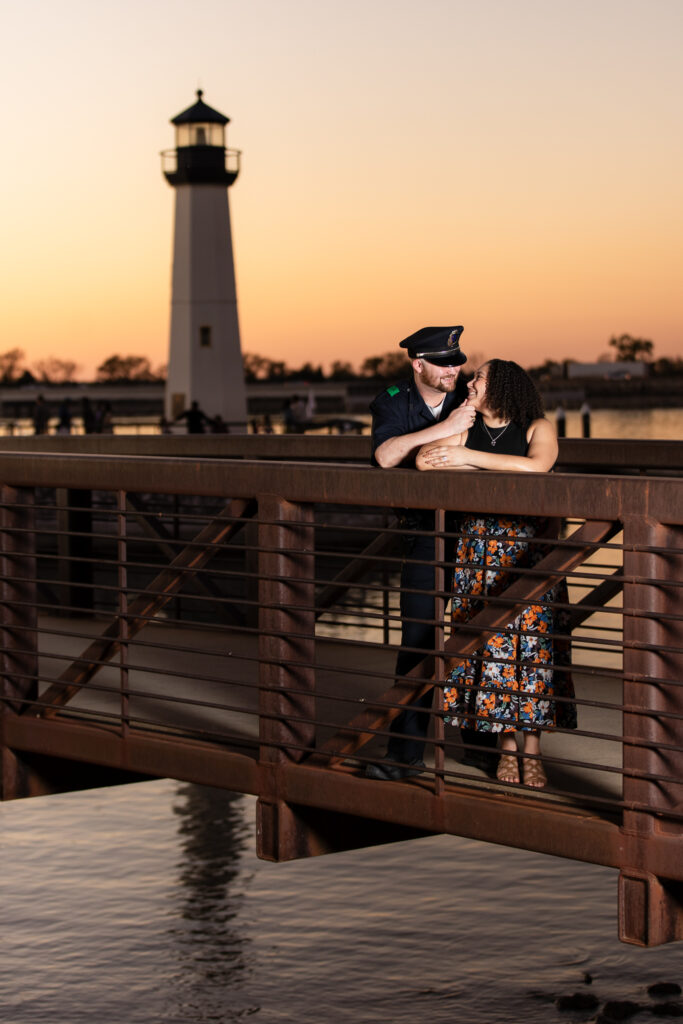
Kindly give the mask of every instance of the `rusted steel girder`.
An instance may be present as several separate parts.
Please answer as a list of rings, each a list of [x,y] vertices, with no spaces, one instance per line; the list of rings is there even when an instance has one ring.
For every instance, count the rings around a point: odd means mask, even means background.
[[[219,549],[219,545],[227,541],[243,524],[234,522],[234,518],[244,516],[249,504],[245,502],[230,502],[225,509],[200,531],[197,535],[148,586],[145,590],[129,603],[126,619],[126,639],[128,640],[148,624],[149,619],[165,606],[179,591],[189,575],[202,569]],[[29,711],[43,717],[53,717],[102,667],[103,663],[119,651],[121,643],[122,617],[118,615],[114,620],[61,675],[59,682],[52,685],[41,695],[41,707],[28,707]]]
[[[259,502],[259,674],[261,723],[260,727],[261,761],[272,764],[301,759],[303,753],[298,746],[313,748],[315,743],[315,703],[314,518],[312,505],[294,505],[270,495]],[[311,719],[308,723],[290,723],[289,718],[299,716]],[[288,694],[289,689],[299,691],[294,697]]]
[[[126,510],[130,512],[147,537],[154,541],[170,563],[177,555],[177,545],[163,524],[159,521],[157,516],[151,516],[145,511],[144,504],[140,501],[139,497],[132,494],[126,494]],[[188,580],[189,587],[211,598],[221,599],[222,595],[211,579],[194,574]]]
[[[358,581],[365,575],[377,564],[380,557],[385,557],[390,553],[396,550],[397,540],[395,533],[387,532],[380,532],[361,552],[348,561],[342,570],[321,590],[316,599],[316,613],[318,617],[331,607],[338,599],[346,594],[350,585]],[[393,517],[386,525],[386,531],[396,531],[399,521]]]
[[[315,712],[314,511],[312,505],[294,505],[274,496],[266,496],[259,501],[259,687],[259,719],[260,761],[265,765],[279,767],[291,760],[298,761],[315,746]],[[305,849],[308,838],[293,811],[281,805],[278,790],[279,772],[265,775],[271,784],[258,801],[256,813],[257,854],[267,859],[289,859]]]
[[[42,719],[24,716],[14,716],[5,729],[4,741],[8,747],[19,753],[39,752],[46,757],[80,762],[85,780],[94,765],[154,778],[171,778],[229,789],[238,792],[259,794],[259,772],[256,757],[234,752],[218,745],[192,741],[173,735],[133,730],[124,738],[116,728],[85,724],[69,717],[68,709],[57,719]],[[60,790],[58,785],[53,791],[49,787],[49,780],[37,780],[38,789],[20,795],[36,795]]]
[[[4,733],[5,722],[22,710],[25,701],[35,699],[38,694],[37,673],[38,669],[37,602],[35,578],[36,574],[36,548],[34,494],[32,489],[3,486],[1,492],[2,507],[0,511],[0,570],[2,577],[0,584],[0,601],[2,608],[0,671],[0,729]],[[1,772],[0,779],[0,799],[10,799],[23,793],[28,783],[26,769],[3,740],[0,747]],[[22,526],[22,532],[15,532],[18,526]]]
[[[614,569],[610,577],[605,579],[591,590],[582,598],[574,603],[568,611],[569,618],[568,631],[574,630],[588,618],[596,607],[605,607],[610,600],[621,592],[623,588],[623,582],[621,578],[622,569]]]
[[[427,778],[399,783],[374,782],[347,771],[335,771],[290,761],[279,765],[259,763],[255,757],[205,743],[135,731],[125,738],[110,730],[61,718],[57,721],[14,716],[7,721],[6,743],[19,753],[41,750],[45,756],[81,761],[86,779],[92,764],[155,777],[169,777],[256,795],[273,804],[288,805],[300,831],[274,847],[281,857],[307,856],[352,847],[345,835],[335,835],[329,821],[330,812],[400,826],[424,834],[446,833],[621,869],[631,876],[645,873],[683,883],[683,865],[678,838],[660,831],[644,837],[622,831],[616,821],[579,807],[525,795],[511,795],[468,786],[448,787],[442,797],[434,795]],[[324,843],[317,834],[314,811],[320,810],[326,818]],[[365,834],[359,826],[356,846],[375,842],[371,829]],[[301,830],[311,828],[314,834],[306,840]],[[347,828],[348,818],[341,819],[339,830]],[[301,807],[309,808],[311,813],[301,816]],[[272,852],[261,842],[265,854]]]
[[[683,579],[683,529],[662,524],[646,516],[624,516],[624,575],[637,581],[624,584],[624,707],[645,710],[646,715],[625,711],[623,721],[624,799],[648,807],[648,811],[624,810],[623,833],[640,840],[663,834],[683,844],[683,822],[670,816],[683,812],[683,624],[680,617],[681,591],[674,585]],[[683,938],[683,886],[669,875],[646,870],[623,870],[619,879],[619,927],[621,940],[641,945],[653,945]],[[653,781],[647,778],[648,774],[673,778],[678,782]]]

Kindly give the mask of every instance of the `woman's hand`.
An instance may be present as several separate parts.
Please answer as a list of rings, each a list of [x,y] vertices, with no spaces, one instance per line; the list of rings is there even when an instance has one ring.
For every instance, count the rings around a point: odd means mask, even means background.
[[[419,458],[421,464],[418,468],[447,469],[460,467],[468,463],[469,450],[460,445],[442,445],[426,446],[421,450]]]

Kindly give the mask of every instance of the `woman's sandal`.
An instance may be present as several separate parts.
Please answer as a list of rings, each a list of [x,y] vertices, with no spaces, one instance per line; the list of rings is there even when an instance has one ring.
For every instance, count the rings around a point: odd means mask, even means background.
[[[541,759],[533,760],[525,758],[523,768],[524,780],[524,784],[533,788],[544,788],[548,781]]]
[[[517,755],[509,754],[501,754],[499,760],[496,772],[496,776],[499,781],[509,783],[520,783],[518,760]]]

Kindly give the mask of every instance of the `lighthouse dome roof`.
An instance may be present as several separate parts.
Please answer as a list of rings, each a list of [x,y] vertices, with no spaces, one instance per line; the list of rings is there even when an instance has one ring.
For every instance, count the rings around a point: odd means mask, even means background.
[[[197,101],[191,106],[171,119],[171,124],[178,125],[194,123],[215,123],[223,125],[228,124],[230,119],[206,104],[202,98],[203,92],[200,88],[197,92]]]

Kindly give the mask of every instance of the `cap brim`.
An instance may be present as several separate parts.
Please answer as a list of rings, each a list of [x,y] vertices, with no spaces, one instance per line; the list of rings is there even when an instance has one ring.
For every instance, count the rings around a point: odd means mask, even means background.
[[[467,362],[467,357],[461,352],[452,355],[429,357],[427,354],[419,357],[423,360],[434,365],[441,366],[460,366]]]

